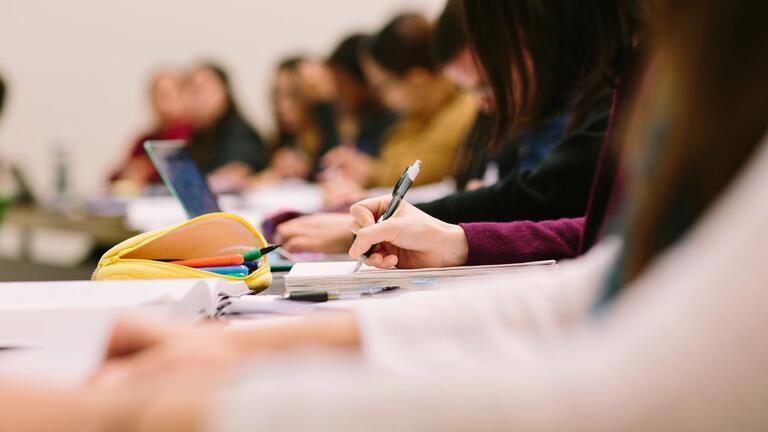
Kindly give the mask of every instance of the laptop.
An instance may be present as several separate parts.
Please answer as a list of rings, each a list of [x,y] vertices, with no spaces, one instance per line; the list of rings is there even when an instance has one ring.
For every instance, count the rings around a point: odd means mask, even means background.
[[[184,140],[151,140],[144,143],[145,150],[161,177],[164,183],[182,206],[187,215],[190,219],[204,214],[222,212],[217,199],[211,190],[203,173],[192,158]]]
[[[205,176],[192,158],[184,140],[151,140],[144,143],[145,150],[161,177],[164,183],[182,206],[189,219],[205,214],[222,212],[216,196],[211,190]],[[270,252],[269,257],[271,266],[275,271],[288,270],[293,266],[294,262],[282,256],[282,250]]]

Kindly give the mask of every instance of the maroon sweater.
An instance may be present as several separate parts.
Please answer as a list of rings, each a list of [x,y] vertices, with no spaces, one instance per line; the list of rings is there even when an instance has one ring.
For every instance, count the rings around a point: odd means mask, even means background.
[[[586,216],[578,218],[568,218],[535,222],[529,221],[465,223],[460,224],[466,234],[469,250],[467,265],[499,264],[554,259],[572,258],[584,253],[594,244],[601,229],[611,202],[615,200],[620,194],[621,185],[616,174],[617,169],[610,145],[619,96],[619,91],[614,91],[610,116],[603,143],[588,202]]]

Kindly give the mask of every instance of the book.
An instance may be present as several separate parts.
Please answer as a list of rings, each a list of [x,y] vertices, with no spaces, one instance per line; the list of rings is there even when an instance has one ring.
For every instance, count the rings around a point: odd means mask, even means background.
[[[181,280],[87,281],[0,283],[0,347],[9,347],[55,341],[56,325],[61,328],[79,325],[79,317],[91,314],[112,316],[129,313],[155,319],[195,320],[213,315],[217,309],[220,294],[237,295],[248,290],[244,284],[233,284],[219,279],[185,279]]]
[[[115,321],[126,315],[156,320],[181,320],[192,321],[215,315],[223,295],[237,296],[249,291],[244,283],[233,283],[218,279],[184,279],[178,280],[87,281],[0,283],[0,372],[21,379],[29,379],[65,388],[81,385],[101,364]]]
[[[396,286],[403,288],[426,288],[443,283],[452,282],[469,281],[485,277],[500,277],[521,272],[556,268],[556,262],[552,260],[513,264],[414,269],[379,269],[364,265],[358,272],[354,272],[355,263],[350,261],[297,263],[285,277],[287,293],[305,290],[338,291],[369,289]]]

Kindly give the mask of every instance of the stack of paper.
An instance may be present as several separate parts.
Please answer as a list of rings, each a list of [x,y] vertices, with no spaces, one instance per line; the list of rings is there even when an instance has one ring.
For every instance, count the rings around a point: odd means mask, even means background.
[[[192,320],[213,314],[218,306],[220,293],[235,295],[248,290],[244,283],[232,284],[222,280],[183,280],[91,281],[24,283],[0,283],[0,373],[22,379],[36,379],[49,385],[54,384],[66,387],[80,384],[90,376],[102,361],[115,320],[126,314],[161,320],[170,318]]]
[[[470,280],[493,276],[497,277],[537,269],[554,267],[555,262],[551,260],[516,264],[416,269],[389,269],[385,270],[364,266],[356,273],[353,273],[356,262],[321,262],[296,264],[285,278],[287,292],[306,290],[343,291],[396,286],[402,288],[425,288],[442,283]]]
[[[194,319],[212,315],[218,305],[218,294],[223,293],[232,295],[240,294],[248,289],[243,283],[231,284],[223,280],[211,279],[183,279],[171,280],[99,281],[4,283],[0,284],[0,318],[11,312],[18,312],[32,316],[39,316],[43,322],[45,316],[55,311],[82,310],[107,310],[115,312],[130,312],[159,318]],[[6,331],[16,331],[13,327],[0,326],[0,337]]]

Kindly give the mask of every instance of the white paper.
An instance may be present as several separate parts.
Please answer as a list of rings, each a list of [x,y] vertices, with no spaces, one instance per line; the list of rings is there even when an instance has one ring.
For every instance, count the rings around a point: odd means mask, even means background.
[[[554,268],[555,260],[525,263],[497,265],[451,267],[441,268],[411,269],[389,269],[385,270],[364,266],[356,273],[354,273],[355,262],[326,262],[300,263],[296,264],[285,278],[287,292],[306,289],[334,291],[354,290],[377,287],[396,286],[403,288],[427,288],[444,283],[488,277],[502,277],[509,274],[530,271],[548,270]]]

